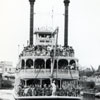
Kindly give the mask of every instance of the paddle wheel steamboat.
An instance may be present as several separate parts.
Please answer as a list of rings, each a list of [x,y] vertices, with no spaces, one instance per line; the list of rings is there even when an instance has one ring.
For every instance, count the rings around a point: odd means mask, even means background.
[[[64,30],[65,28],[64,37],[64,46],[59,45],[58,42],[58,38],[59,28],[54,29],[56,30],[42,29],[38,29],[33,32],[34,10],[34,4],[35,0],[29,0],[30,4],[30,37],[29,41],[30,41],[29,45],[25,47],[19,56],[19,61],[16,68],[16,74],[14,90],[14,96],[15,100],[25,100],[44,99],[55,99],[74,100],[81,100],[80,93],[79,84],[78,82],[79,78],[78,63],[78,59],[74,56],[75,54],[74,49],[70,46],[68,46],[68,6],[70,1],[68,0],[64,0],[65,10],[65,25]],[[52,93],[53,89],[52,85],[51,85],[54,80],[55,88],[56,88],[55,91],[54,96]],[[35,36],[36,37],[35,44],[33,42],[33,36]]]

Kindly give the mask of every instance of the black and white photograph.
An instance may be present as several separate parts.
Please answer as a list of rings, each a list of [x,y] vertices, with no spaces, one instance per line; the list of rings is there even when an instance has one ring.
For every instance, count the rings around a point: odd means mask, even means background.
[[[56,99],[61,100],[100,100],[100,0],[0,0],[0,100],[48,100]]]

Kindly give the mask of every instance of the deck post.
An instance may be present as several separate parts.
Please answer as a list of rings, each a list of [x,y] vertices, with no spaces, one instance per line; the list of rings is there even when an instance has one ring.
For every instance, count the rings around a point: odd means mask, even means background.
[[[27,85],[27,80],[25,80],[25,88]]]
[[[44,66],[46,70],[46,58],[45,60],[45,66]]]
[[[40,79],[40,84],[42,88],[42,79]]]
[[[60,89],[61,87],[62,79],[60,79]]]

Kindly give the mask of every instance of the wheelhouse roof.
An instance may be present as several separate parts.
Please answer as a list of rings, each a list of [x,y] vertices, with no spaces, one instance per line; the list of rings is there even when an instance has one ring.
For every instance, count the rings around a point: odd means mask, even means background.
[[[52,32],[48,31],[50,32],[46,31],[38,31],[34,32],[34,34],[38,34],[45,35],[43,34],[48,35],[54,35],[55,33],[56,32]]]

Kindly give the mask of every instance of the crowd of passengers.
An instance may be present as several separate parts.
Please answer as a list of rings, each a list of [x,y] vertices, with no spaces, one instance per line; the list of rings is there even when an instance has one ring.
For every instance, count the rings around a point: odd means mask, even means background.
[[[62,71],[70,70],[74,70],[79,68],[75,66],[77,65],[74,63],[71,65],[63,65],[65,66],[61,65],[63,66],[58,66],[58,69],[62,69],[59,71],[63,70]],[[42,65],[36,64],[35,67],[37,69],[41,69],[45,67],[41,64]],[[28,66],[25,67],[28,69]],[[56,69],[55,67],[54,69]]]
[[[24,47],[24,49],[20,56],[26,56],[30,55],[43,56],[47,56],[45,55],[50,56],[52,51],[53,51],[55,47],[49,46],[51,45],[46,46],[42,45],[43,46],[39,45],[35,45],[37,46],[30,46]],[[74,55],[74,49],[70,46],[65,47],[60,45],[57,45],[56,51],[56,55],[59,56],[69,56],[73,57]]]
[[[26,87],[25,87],[21,85],[19,85],[19,90],[17,94],[20,96],[52,96],[52,90],[53,92],[52,87],[51,85],[46,86],[48,85],[46,84],[44,84],[43,87],[41,85],[37,84],[33,85],[30,85]],[[77,87],[74,83],[67,83],[66,85],[66,81],[64,84],[63,82],[62,88],[58,88],[60,87],[57,85],[56,86],[55,96],[79,96],[80,94],[80,89],[78,88]]]

